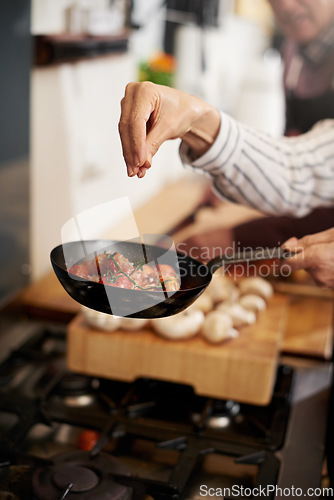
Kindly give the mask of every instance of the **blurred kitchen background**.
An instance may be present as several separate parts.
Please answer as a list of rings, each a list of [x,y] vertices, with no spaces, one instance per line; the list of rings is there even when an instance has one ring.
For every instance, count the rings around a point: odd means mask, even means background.
[[[270,8],[264,0],[33,0],[6,0],[1,3],[0,28],[1,77],[0,81],[1,125],[0,146],[0,263],[12,262],[10,273],[6,276],[9,266],[3,264],[0,294],[0,301],[23,285],[36,280],[50,271],[49,255],[52,248],[60,243],[61,228],[68,219],[85,210],[121,196],[128,196],[135,210],[161,189],[185,174],[179,163],[177,140],[164,144],[154,160],[154,167],[144,180],[127,179],[117,127],[120,111],[120,102],[127,82],[138,80],[141,69],[153,58],[171,61],[166,54],[172,55],[175,66],[169,65],[175,87],[198,95],[242,121],[277,135],[283,132],[284,110],[281,81],[282,69],[278,50],[280,35],[276,32]]]
[[[194,93],[241,121],[278,136],[284,132],[283,73],[279,50],[282,39],[266,0],[0,0],[0,470],[0,499],[71,498],[100,498],[201,498],[199,485],[260,486],[277,484],[279,488],[318,487],[333,479],[333,424],[334,412],[332,382],[334,292],[310,285],[305,271],[296,272],[290,280],[270,280],[275,292],[252,325],[240,326],[240,335],[211,346],[201,335],[174,342],[178,327],[168,326],[169,339],[157,336],[150,325],[128,317],[115,329],[115,317],[84,309],[64,291],[51,268],[50,251],[62,243],[62,231],[74,219],[76,228],[102,234],[111,216],[124,222],[130,200],[140,234],[168,234],[184,243],[186,231],[217,231],[217,221],[226,230],[263,215],[259,211],[226,202],[216,206],[207,184],[208,178],[182,169],[177,141],[165,142],[154,159],[154,165],[144,179],[127,178],[118,130],[120,104],[127,82],[148,78]],[[240,291],[225,284],[221,287],[227,302],[237,300]],[[81,461],[93,446],[94,467]],[[215,292],[207,313],[223,299]],[[96,216],[99,206],[107,207],[102,216]],[[328,469],[323,465],[326,445]],[[118,485],[128,485],[124,496]],[[264,230],[251,231],[262,237]]]

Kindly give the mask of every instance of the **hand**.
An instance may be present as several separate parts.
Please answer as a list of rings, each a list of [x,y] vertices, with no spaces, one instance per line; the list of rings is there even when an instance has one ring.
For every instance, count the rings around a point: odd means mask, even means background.
[[[298,254],[284,262],[288,263],[292,270],[306,269],[318,285],[323,287],[334,288],[334,228],[312,235],[306,236],[300,239],[292,238],[285,242],[283,246],[292,251],[297,251]]]
[[[123,155],[126,163],[129,176],[144,177],[147,170],[151,166],[152,158],[164,141],[171,139],[180,138],[188,144],[196,155],[200,156],[212,145],[217,136],[220,125],[220,114],[216,109],[198,98],[178,90],[148,82],[129,83],[126,88],[125,95],[121,102],[121,114],[119,124],[119,129],[123,150]]]

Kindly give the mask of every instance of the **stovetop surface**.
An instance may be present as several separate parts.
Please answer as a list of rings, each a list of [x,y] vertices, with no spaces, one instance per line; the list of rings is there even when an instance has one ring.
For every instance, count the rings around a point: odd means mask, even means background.
[[[65,358],[66,350],[65,328],[59,326],[39,325],[19,345],[14,347],[0,365],[0,498],[16,500],[77,498],[96,500],[126,498],[141,499],[151,497],[155,499],[179,498],[188,499],[202,498],[201,485],[253,488],[263,484],[276,484],[280,473],[279,451],[284,447],[289,420],[295,375],[291,366],[279,366],[272,402],[268,406],[260,407],[198,396],[191,387],[143,378],[130,383],[85,376],[67,371]],[[85,430],[95,431],[96,443],[88,452],[79,448]]]

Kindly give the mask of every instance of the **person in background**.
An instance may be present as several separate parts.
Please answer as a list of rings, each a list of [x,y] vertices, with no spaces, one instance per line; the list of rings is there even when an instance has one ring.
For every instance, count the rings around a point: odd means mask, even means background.
[[[273,10],[279,30],[285,37],[281,49],[284,66],[284,75],[283,79],[286,108],[286,117],[285,136],[295,136],[308,132],[315,123],[326,118],[334,118],[334,0],[268,0]],[[325,230],[334,225],[334,208],[326,208],[320,207],[304,217],[297,219],[291,216],[259,218],[236,226],[232,229],[225,229],[210,231],[194,235],[185,242],[185,248],[201,247],[205,246],[214,249],[231,246],[236,241],[240,247],[277,246],[293,235],[301,238],[306,235]],[[218,200],[209,196],[206,200],[209,204],[216,205]]]
[[[286,135],[297,135],[307,132],[317,121],[327,118],[334,118],[334,0],[268,0],[274,12],[276,21],[281,33],[286,37],[283,43],[282,50],[284,65],[284,85],[286,104]]]
[[[284,83],[286,121],[285,128],[285,136],[295,136],[308,132],[316,122],[329,118],[334,118],[334,0],[268,0],[273,10],[278,27],[281,32],[285,37],[281,49],[284,66],[283,85]],[[334,208],[327,209],[319,208],[304,218],[297,220],[290,217],[282,217],[274,219],[260,219],[248,225],[244,223],[234,229],[233,240],[246,242],[252,246],[257,246],[257,234],[267,233],[268,244],[275,245],[294,234],[300,237],[306,234],[324,230],[334,225]]]

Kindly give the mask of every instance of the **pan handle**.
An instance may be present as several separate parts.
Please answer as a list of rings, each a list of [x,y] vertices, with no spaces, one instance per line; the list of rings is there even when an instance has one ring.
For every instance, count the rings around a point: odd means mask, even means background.
[[[235,264],[240,263],[253,262],[265,260],[284,259],[291,257],[297,253],[295,252],[291,252],[283,248],[279,247],[273,247],[275,248],[258,249],[243,251],[241,251],[236,254],[218,256],[214,258],[207,263],[207,266],[212,274],[221,267],[227,264]]]

